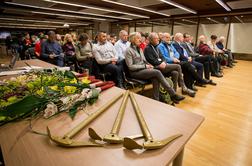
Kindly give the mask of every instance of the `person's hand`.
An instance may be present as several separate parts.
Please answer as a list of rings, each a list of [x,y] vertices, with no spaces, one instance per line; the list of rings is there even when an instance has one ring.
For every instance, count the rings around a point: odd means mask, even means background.
[[[117,58],[111,58],[111,62],[112,64],[116,64],[117,62]]]
[[[49,54],[49,58],[51,59],[54,59],[54,54]]]
[[[165,69],[166,65],[165,61],[164,63],[163,61],[159,66],[159,67],[161,70]]]
[[[181,63],[179,62],[181,61],[176,58],[174,58],[173,61],[175,63]]]
[[[146,68],[149,69],[153,69],[153,66],[149,64],[146,64]]]
[[[190,57],[188,57],[188,61],[191,62],[192,62],[192,58]]]

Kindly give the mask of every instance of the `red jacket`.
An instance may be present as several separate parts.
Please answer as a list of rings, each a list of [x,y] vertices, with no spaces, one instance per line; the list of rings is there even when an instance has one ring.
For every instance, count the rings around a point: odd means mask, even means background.
[[[206,44],[202,43],[200,43],[199,48],[199,54],[202,55],[212,55],[213,54],[213,50]]]
[[[40,57],[41,49],[41,41],[39,40],[35,45],[35,53],[37,57]]]

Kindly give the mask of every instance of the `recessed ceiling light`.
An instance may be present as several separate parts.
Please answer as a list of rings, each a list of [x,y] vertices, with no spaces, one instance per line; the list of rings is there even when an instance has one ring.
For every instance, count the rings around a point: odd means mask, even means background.
[[[11,2],[5,2],[6,4],[17,5],[17,6],[30,7],[40,9],[55,11],[64,12],[79,14],[90,15],[102,17],[104,17],[118,19],[129,20],[133,20],[130,18],[122,17],[118,17],[109,15],[95,14],[96,13],[82,12],[74,11],[59,9],[44,7],[37,6],[24,4],[17,3]]]
[[[37,20],[26,19],[18,18],[1,18],[0,16],[0,20],[15,21],[19,22],[18,21],[22,22],[20,21],[25,22],[30,22],[45,23],[60,24],[64,24],[66,23],[72,25],[90,25],[87,23],[77,23],[67,22],[55,21]]]
[[[182,5],[178,3],[174,2],[170,0],[160,0],[160,1],[168,4],[176,7],[188,12],[195,14],[197,14],[197,11],[194,10],[184,6],[185,5]]]
[[[139,7],[126,4],[118,2],[117,2],[110,0],[102,0],[102,1],[118,5],[127,7],[136,9],[148,12],[157,14],[169,17],[170,15],[164,13],[153,11],[155,10],[151,10],[144,8]]]
[[[234,17],[239,21],[239,22],[243,24],[244,23],[242,19],[237,16]]]
[[[218,4],[222,6],[226,11],[231,11],[230,7],[229,7],[221,0],[215,0]]]
[[[69,15],[63,14],[53,13],[43,12],[31,11],[31,13],[38,14],[51,15],[56,16],[60,16],[74,18],[86,19],[97,20],[103,21],[107,19],[98,18],[88,17],[79,16],[75,15]]]
[[[73,6],[78,7],[86,8],[96,10],[102,11],[111,12],[115,13],[128,15],[141,18],[150,18],[150,17],[142,15],[135,14],[126,12],[120,11],[109,9],[108,9],[97,7],[87,5],[83,5],[72,3],[65,2],[53,0],[42,0],[45,1],[55,3],[60,4]]]

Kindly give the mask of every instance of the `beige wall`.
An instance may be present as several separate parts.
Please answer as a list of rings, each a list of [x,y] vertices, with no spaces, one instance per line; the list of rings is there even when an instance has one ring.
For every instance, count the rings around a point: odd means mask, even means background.
[[[194,41],[196,38],[196,34],[197,26],[195,25],[175,25],[174,27],[173,34],[175,34],[179,32],[182,33],[187,33],[194,37]]]
[[[150,33],[152,31],[152,27],[136,27],[136,31],[139,32],[146,33]]]
[[[230,32],[228,46],[232,51],[232,52],[239,53],[243,53],[252,54],[252,23],[243,23],[245,24],[237,23],[232,23],[230,28]]]
[[[156,32],[164,32],[162,33],[166,32],[171,33],[171,25],[166,25],[168,26],[153,26],[153,31]]]

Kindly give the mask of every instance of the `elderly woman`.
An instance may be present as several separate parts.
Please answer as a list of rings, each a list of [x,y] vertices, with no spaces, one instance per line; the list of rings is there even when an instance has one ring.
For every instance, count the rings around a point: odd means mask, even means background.
[[[184,97],[179,95],[175,93],[174,89],[172,88],[159,70],[155,69],[152,65],[147,62],[144,56],[142,49],[140,49],[141,39],[141,34],[137,32],[135,32],[130,34],[129,38],[131,43],[130,47],[126,49],[125,56],[125,60],[130,72],[130,76],[134,78],[141,79],[145,79],[145,80],[149,79],[152,81],[153,85],[153,95],[155,100],[159,100],[159,85],[161,84],[167,91],[171,97],[172,101],[175,103],[180,103],[178,102],[184,99]]]

